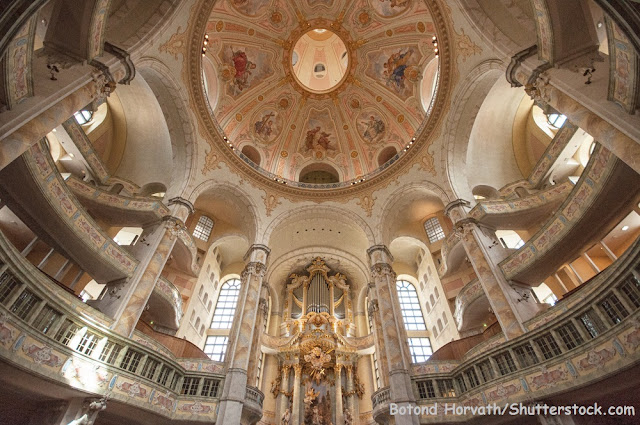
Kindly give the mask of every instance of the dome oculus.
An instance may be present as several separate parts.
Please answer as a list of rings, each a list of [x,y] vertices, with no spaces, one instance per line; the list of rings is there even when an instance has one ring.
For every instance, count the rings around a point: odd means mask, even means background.
[[[345,44],[341,38],[330,30],[321,28],[308,31],[300,37],[293,48],[291,64],[296,81],[305,89],[314,93],[325,93],[331,91],[341,82],[347,72],[349,63],[349,56]]]

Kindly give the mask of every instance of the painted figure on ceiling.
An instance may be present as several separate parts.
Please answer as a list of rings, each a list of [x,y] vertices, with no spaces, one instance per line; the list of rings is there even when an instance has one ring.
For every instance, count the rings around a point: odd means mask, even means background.
[[[364,128],[362,135],[364,139],[371,143],[375,141],[377,137],[381,135],[385,130],[385,124],[380,118],[376,118],[374,115],[370,115],[369,119],[365,121],[361,121],[361,123]]]
[[[256,68],[256,64],[250,61],[247,56],[245,52],[241,50],[236,50],[238,51],[233,51],[232,58],[233,65],[235,70],[235,74],[233,79],[233,83],[238,90],[241,91],[249,86],[248,78],[252,75],[251,70]]]
[[[271,136],[273,130],[272,125],[273,127],[273,121],[272,119],[275,115],[275,113],[271,112],[264,115],[261,120],[254,123],[254,129],[255,133],[267,139]]]
[[[405,71],[408,66],[408,62],[413,53],[413,49],[409,49],[402,53],[402,49],[395,53],[391,54],[386,63],[383,64],[384,70],[383,74],[387,81],[387,85],[391,84],[397,91],[403,90],[405,86],[404,82],[405,80]]]

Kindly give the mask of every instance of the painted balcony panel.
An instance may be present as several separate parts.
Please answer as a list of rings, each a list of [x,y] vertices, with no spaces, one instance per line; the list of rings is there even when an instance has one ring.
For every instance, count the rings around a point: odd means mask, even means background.
[[[41,238],[58,251],[75,262],[99,283],[105,283],[131,276],[138,264],[137,260],[113,241],[90,216],[67,187],[44,144],[40,142],[0,172],[1,190],[12,210]]]

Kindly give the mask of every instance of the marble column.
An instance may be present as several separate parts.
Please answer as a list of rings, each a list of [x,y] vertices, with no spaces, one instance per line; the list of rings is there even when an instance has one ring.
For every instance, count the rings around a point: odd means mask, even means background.
[[[355,400],[356,396],[355,391],[353,373],[354,375],[354,369],[353,365],[346,365],[346,380],[347,378],[346,389],[347,393],[349,394],[347,398],[347,409],[349,409],[351,413],[352,417],[354,417],[356,412],[355,411]]]
[[[115,292],[109,292],[102,301],[93,304],[107,314],[111,313],[114,320],[113,330],[127,337],[131,336],[161,273],[175,244],[179,233],[187,231],[181,219],[168,215],[159,226],[151,233],[150,237],[146,238],[149,244],[146,255],[141,260],[131,279],[123,285],[127,288],[114,288]]]
[[[289,393],[291,389],[289,385],[289,372],[292,366],[288,365],[283,365],[281,372],[281,378],[280,391],[277,397],[277,411],[276,409],[277,418],[281,418],[284,413],[289,406]]]
[[[107,97],[115,88],[115,83],[101,73],[96,73],[91,80],[38,115],[30,120],[3,139],[0,144],[0,170],[21,155],[55,128],[60,125],[76,112],[95,100]]]
[[[301,419],[303,419],[301,413],[302,386],[301,387],[302,369],[302,365],[299,363],[293,365],[294,369],[293,397],[292,406],[292,425],[296,425],[301,424]]]
[[[371,283],[369,285],[369,301],[368,314],[372,321],[375,350],[377,365],[379,371],[380,387],[383,388],[389,385],[388,381],[389,371],[386,348],[383,332],[383,328],[380,314],[377,294],[375,288],[375,284]]]
[[[344,425],[344,410],[342,394],[342,372],[343,365],[337,363],[334,368],[335,380],[335,389],[336,397],[335,401],[336,425]]]
[[[250,355],[248,366],[248,384],[251,386],[257,386],[258,370],[258,366],[262,355],[261,344],[261,339],[267,319],[268,311],[268,302],[269,292],[268,283],[263,281],[260,290],[260,295],[257,316],[255,320],[255,328],[251,344],[252,349]]]
[[[263,280],[266,270],[266,265],[270,249],[264,245],[254,244],[249,249],[244,258],[246,265],[242,273],[242,285],[240,290],[234,322],[229,337],[229,345],[227,351],[227,361],[229,366],[220,402],[218,417],[219,423],[240,423],[247,385],[254,386],[255,378],[253,382],[248,380],[248,375],[251,363],[252,370],[256,370],[257,360],[255,352],[260,350],[259,344],[262,328],[258,329],[261,314],[260,299],[264,297]]]
[[[396,274],[391,266],[393,258],[387,247],[383,245],[375,245],[367,250],[371,271],[371,275],[376,291],[380,318],[383,325],[381,334],[384,341],[389,376],[388,380],[392,402],[402,405],[414,404],[415,400],[410,377],[410,356],[407,335],[404,325],[396,287]],[[396,424],[418,424],[418,418],[411,415],[395,417]]]
[[[475,220],[467,218],[465,208],[470,204],[462,200],[457,200],[445,206],[445,213],[454,223],[455,231],[461,233],[461,240],[466,253],[481,284],[493,311],[500,325],[507,340],[512,339],[524,333],[525,329],[523,325],[524,321],[522,315],[516,308],[515,303],[511,296],[513,291],[498,265],[498,259],[494,258],[495,254],[488,251],[492,249],[497,253],[501,246],[495,237],[495,232],[492,238],[484,233]]]

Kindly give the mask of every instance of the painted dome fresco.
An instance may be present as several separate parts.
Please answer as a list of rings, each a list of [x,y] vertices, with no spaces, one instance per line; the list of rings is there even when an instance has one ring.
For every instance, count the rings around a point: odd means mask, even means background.
[[[204,88],[211,112],[225,137],[225,142],[256,167],[287,180],[314,183],[344,182],[362,178],[389,165],[414,139],[428,116],[437,88],[439,64],[434,49],[435,24],[425,2],[416,0],[303,0],[226,0],[216,2],[206,24],[206,51],[202,59]]]

